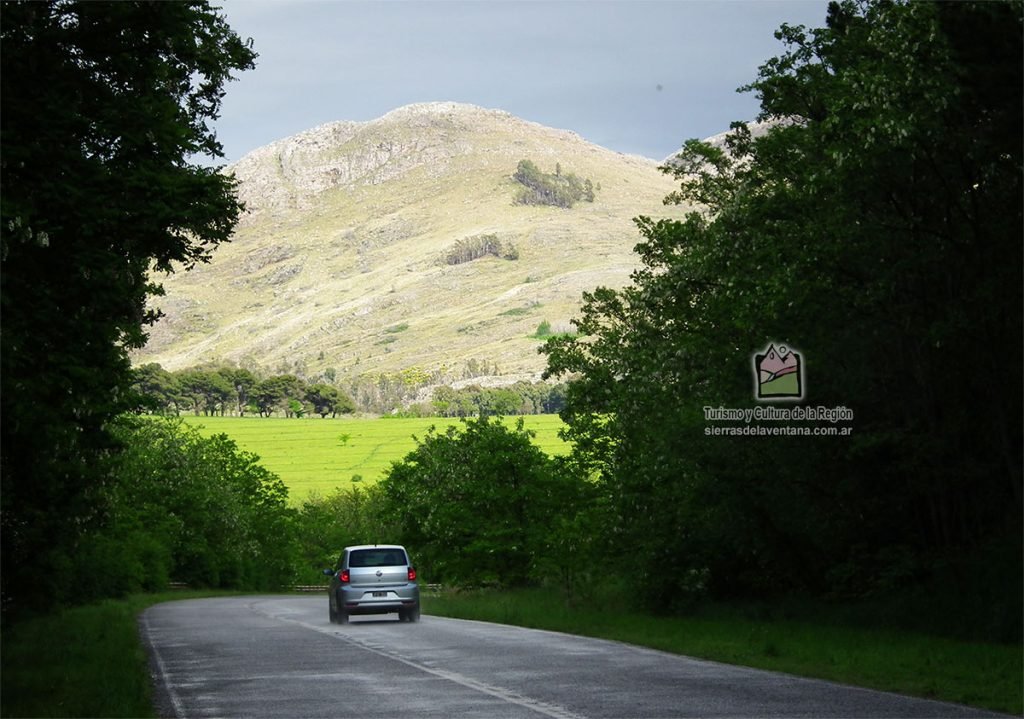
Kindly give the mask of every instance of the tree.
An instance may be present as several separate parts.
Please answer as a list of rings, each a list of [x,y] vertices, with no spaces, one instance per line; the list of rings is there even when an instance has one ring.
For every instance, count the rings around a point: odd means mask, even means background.
[[[73,550],[82,524],[92,520],[102,482],[95,459],[114,448],[106,427],[111,418],[131,405],[128,351],[144,343],[144,325],[155,319],[144,303],[160,289],[147,278],[150,270],[164,272],[206,261],[215,247],[229,238],[240,211],[231,177],[193,162],[197,156],[219,157],[223,154],[209,123],[217,118],[225,84],[234,72],[252,67],[255,54],[207,3],[97,3],[57,0],[48,3],[8,2],[2,6],[0,86],[3,102],[0,123],[0,227],[2,335],[2,482],[3,608],[15,612],[49,604],[61,595],[62,577],[54,570]]]
[[[177,415],[177,406],[180,396],[180,388],[176,377],[157,363],[149,363],[134,369],[132,387],[139,397],[140,408],[162,414],[170,412],[172,407]]]
[[[386,516],[397,525],[404,542],[415,547],[425,572],[435,580],[462,583],[494,583],[509,586],[534,583],[541,578],[536,569],[551,541],[550,531],[559,515],[571,516],[572,498],[579,494],[578,479],[557,474],[555,463],[531,442],[532,434],[523,428],[522,420],[511,430],[499,421],[483,417],[476,420],[463,420],[462,428],[449,427],[442,435],[432,430],[401,462],[396,462],[379,486],[384,496]]]
[[[222,367],[218,371],[233,388],[237,402],[237,409],[239,416],[244,416],[246,409],[249,404],[249,393],[258,381],[255,375],[249,370],[242,368]]]
[[[168,579],[200,586],[275,589],[293,580],[293,511],[287,507],[288,492],[283,482],[259,464],[257,456],[241,450],[223,434],[207,438],[176,420],[133,419],[116,420],[111,429],[122,438],[127,449],[107,461],[117,491],[108,494],[104,508],[111,516],[106,525],[86,534],[68,576],[77,590],[97,598],[110,595],[111,583],[120,591],[164,588]]]
[[[378,484],[363,488],[354,484],[348,489],[338,488],[325,497],[314,494],[303,500],[299,508],[299,516],[296,524],[300,566],[312,576],[322,580],[321,569],[335,566],[342,548],[351,545],[380,542],[382,537],[396,536],[394,528],[386,524],[384,518],[383,497]]]
[[[580,460],[601,473],[623,539],[646,560],[646,596],[665,607],[709,577],[711,591],[758,594],[779,586],[845,595],[891,590],[993,542],[1019,545],[1021,486],[1021,86],[1021,3],[843,3],[831,3],[825,28],[782,27],[787,53],[764,64],[754,84],[769,131],[758,139],[738,123],[723,147],[690,140],[668,168],[681,185],[666,201],[691,207],[683,218],[637,221],[644,240],[636,247],[643,265],[622,292],[601,288],[585,295],[579,336],[548,340],[549,375],[572,373],[565,412]],[[805,401],[812,406],[850,405],[855,411],[855,439],[706,437],[702,406],[751,407],[750,357],[773,339],[803,348],[814,370]],[[994,610],[1013,616],[1013,598],[993,590]]]
[[[312,406],[315,413],[320,414],[323,419],[330,413],[334,418],[340,413],[345,414],[355,412],[355,406],[352,400],[335,387],[324,384],[314,384],[307,388],[305,398]]]
[[[196,415],[203,413],[209,416],[223,414],[228,403],[236,392],[229,378],[218,370],[191,369],[175,373],[180,396],[191,405]]]
[[[555,174],[543,173],[531,160],[523,159],[518,164],[516,172],[512,176],[520,185],[515,200],[517,204],[551,205],[569,209],[580,200],[594,202],[594,187],[589,179],[582,181],[573,173],[562,174],[560,163],[556,163]]]
[[[252,389],[251,398],[258,411],[262,416],[269,417],[278,409],[283,409],[288,417],[294,412],[291,402],[301,400],[305,394],[304,385],[300,379],[293,375],[277,375],[261,381]]]

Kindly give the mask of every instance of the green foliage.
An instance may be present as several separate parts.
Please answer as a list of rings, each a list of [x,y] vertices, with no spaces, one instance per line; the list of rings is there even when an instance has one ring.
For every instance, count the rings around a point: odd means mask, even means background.
[[[136,395],[139,410],[147,411],[157,414],[176,414],[178,407],[182,402],[179,379],[160,365],[155,363],[150,363],[133,369],[132,382],[132,390]]]
[[[293,375],[276,375],[258,382],[252,390],[252,403],[261,416],[267,417],[282,409],[286,417],[296,415],[296,409],[302,409],[298,399],[304,395],[305,389],[301,380]]]
[[[678,606],[692,591],[684,578],[707,573],[709,590],[719,594],[766,593],[783,587],[842,597],[886,593],[920,582],[970,547],[1014,544],[1018,568],[998,586],[1015,587],[1012,602],[990,606],[993,623],[1019,627],[1021,491],[1021,171],[1021,4],[1001,3],[832,3],[825,29],[781,28],[788,53],[767,63],[751,87],[762,99],[762,118],[774,125],[757,139],[737,123],[723,148],[691,140],[668,169],[681,183],[668,201],[696,208],[677,221],[639,218],[641,266],[626,289],[587,292],[578,326],[586,336],[553,338],[546,343],[550,375],[574,374],[564,415],[581,462],[599,472],[616,517],[612,530],[639,556],[645,596],[661,607]],[[854,435],[848,440],[819,437],[706,437],[702,406],[752,407],[751,355],[779,339],[803,350],[808,368],[807,404],[854,408]]]
[[[135,409],[140,412],[177,416],[183,411],[191,411],[197,415],[216,416],[231,413],[243,417],[248,410],[267,417],[281,411],[287,416],[301,417],[310,412],[326,417],[355,412],[354,402],[337,387],[323,383],[308,384],[294,375],[276,375],[261,379],[250,370],[224,366],[207,369],[192,369],[169,373],[155,363],[132,369],[132,388],[136,396]]]
[[[334,418],[339,414],[347,414],[355,411],[355,407],[351,399],[332,386],[324,384],[313,384],[306,389],[305,398],[312,407],[314,412],[323,418],[330,414]]]
[[[560,164],[556,164],[555,174],[543,173],[531,160],[523,159],[519,163],[513,177],[520,185],[515,196],[516,204],[557,206],[568,209],[580,201],[593,202],[595,198],[593,183],[588,179],[582,180],[572,173],[562,174]]]
[[[120,451],[110,454],[99,468],[105,478],[104,492],[95,500],[96,514],[80,526],[74,546],[56,560],[63,580],[53,599],[76,603],[138,592],[165,589],[169,581],[187,582],[193,586],[274,589],[292,581],[292,517],[287,505],[288,490],[279,478],[260,465],[255,455],[242,451],[224,435],[205,437],[174,420],[124,417],[111,424],[112,437],[120,444]]]
[[[314,494],[305,499],[299,507],[297,527],[298,565],[300,576],[310,583],[322,581],[321,569],[335,567],[342,548],[348,545],[390,542],[396,536],[396,528],[385,521],[384,497],[378,485],[366,487],[354,486],[348,489],[339,488],[325,496]]]
[[[241,450],[225,435],[204,437],[175,420],[126,418],[114,425],[116,435],[125,448],[109,460],[109,476],[114,483],[107,491],[103,519],[84,535],[69,569],[69,586],[79,600],[164,588],[168,580],[185,582],[195,587],[277,588],[292,581],[292,513],[287,507],[288,490],[280,479],[259,464],[258,456]]]
[[[110,451],[109,420],[130,406],[128,351],[144,344],[143,326],[155,318],[146,308],[146,298],[160,291],[147,274],[206,261],[217,244],[229,240],[241,209],[230,176],[192,162],[193,156],[222,157],[221,148],[209,124],[217,118],[225,84],[234,72],[252,67],[255,55],[207,2],[154,4],[139,2],[108,4],[69,2],[5,2],[0,37],[3,47],[0,84],[3,106],[0,134],[0,210],[2,275],[0,298],[3,327],[0,458],[2,482],[3,611],[15,613],[51,603],[67,580],[55,570],[77,543],[80,529],[95,513],[104,477],[97,475],[98,460]]]
[[[553,332],[551,324],[548,320],[542,320],[532,335],[528,335],[533,339],[546,340],[557,337],[562,336],[572,337],[576,335],[576,332]]]
[[[69,609],[4,628],[2,670],[3,690],[0,694],[0,713],[6,717],[155,717],[147,654],[140,642],[137,614],[145,604],[136,600],[109,601]]]
[[[498,388],[484,388],[473,386],[457,389],[447,386],[435,387],[429,414],[445,417],[465,417],[474,416],[555,414],[564,407],[565,385],[542,382],[533,383],[519,382],[514,384]]]
[[[543,559],[550,554],[557,518],[573,516],[584,490],[584,483],[573,475],[558,472],[556,464],[532,443],[532,435],[520,420],[513,429],[485,417],[477,420],[463,420],[461,431],[451,426],[442,434],[432,429],[401,462],[396,462],[379,486],[386,498],[386,511],[399,529],[400,539],[415,550],[426,576],[433,581],[514,586],[540,581]]]

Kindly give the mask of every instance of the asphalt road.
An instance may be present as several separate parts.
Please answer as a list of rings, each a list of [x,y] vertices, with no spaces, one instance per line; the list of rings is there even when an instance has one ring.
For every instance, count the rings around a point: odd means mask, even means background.
[[[150,607],[139,620],[149,650],[159,712],[166,717],[312,718],[317,717],[477,717],[485,719],[520,717],[660,717],[857,717],[950,717],[995,716],[963,707],[671,655],[619,643],[485,623],[424,616],[418,624],[399,623],[396,615],[355,618],[347,626],[328,623],[326,596],[235,597],[171,602]]]

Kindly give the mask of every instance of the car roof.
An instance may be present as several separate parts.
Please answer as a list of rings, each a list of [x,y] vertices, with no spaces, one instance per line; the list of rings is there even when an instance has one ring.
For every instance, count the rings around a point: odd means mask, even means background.
[[[398,549],[405,550],[404,546],[395,544],[366,544],[364,545],[356,545],[345,547],[344,551],[358,550],[379,548],[382,549]]]

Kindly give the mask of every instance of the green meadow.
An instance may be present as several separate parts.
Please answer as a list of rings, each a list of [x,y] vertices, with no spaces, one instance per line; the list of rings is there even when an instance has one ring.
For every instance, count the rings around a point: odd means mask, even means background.
[[[313,492],[325,495],[340,487],[351,487],[354,480],[370,483],[380,480],[392,463],[401,460],[416,447],[416,438],[422,439],[433,426],[441,433],[448,426],[461,424],[457,418],[285,418],[184,416],[185,423],[197,428],[205,437],[223,433],[236,442],[240,448],[258,455],[266,468],[281,477],[289,489],[291,501],[299,502]],[[535,432],[534,443],[549,455],[568,454],[569,446],[559,438],[558,432],[564,426],[558,415],[531,415],[523,417],[525,427]],[[518,418],[505,418],[505,422],[511,425]]]

